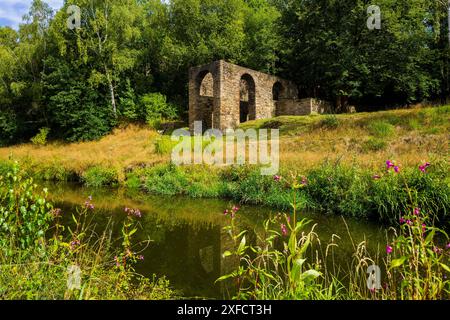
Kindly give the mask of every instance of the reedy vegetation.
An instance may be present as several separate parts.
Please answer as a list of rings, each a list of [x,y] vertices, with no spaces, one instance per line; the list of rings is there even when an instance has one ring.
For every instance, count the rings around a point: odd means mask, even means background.
[[[449,238],[446,232],[435,227],[433,223],[433,217],[428,214],[427,210],[411,207],[400,219],[401,227],[397,229],[392,228],[387,236],[386,254],[377,253],[375,257],[371,256],[366,248],[368,242],[364,241],[356,245],[347,270],[335,269],[333,254],[334,247],[339,246],[339,236],[334,234],[329,244],[324,244],[314,231],[316,226],[308,227],[311,222],[306,219],[299,219],[298,207],[295,190],[306,187],[304,177],[295,177],[292,183],[292,214],[281,214],[266,221],[264,225],[265,232],[257,234],[257,240],[252,242],[248,241],[248,230],[240,231],[235,220],[239,218],[237,206],[224,212],[230,216],[230,224],[224,229],[234,241],[234,249],[223,254],[224,259],[237,259],[239,267],[234,271],[221,277],[216,281],[228,281],[233,278],[238,289],[234,299],[325,299],[329,300],[342,299],[423,300],[450,299],[450,247]],[[384,266],[382,273],[369,280],[369,266]],[[415,199],[411,193],[411,201]],[[338,279],[345,279],[346,283]]]
[[[135,252],[135,248],[146,244],[133,244],[132,237],[137,229],[136,219],[140,216],[139,211],[127,209],[128,216],[123,225],[120,239],[111,239],[112,224],[99,232],[93,223],[95,215],[95,208],[91,197],[74,213],[62,212],[47,201],[47,189],[41,191],[31,178],[25,178],[16,163],[9,172],[0,174],[0,298],[5,299],[169,299],[175,296],[168,283],[164,278],[156,279],[149,279],[135,273],[133,265],[143,258]],[[81,288],[69,288],[69,270],[75,267],[80,268]],[[71,215],[72,224],[62,224],[63,215]],[[122,241],[122,246],[117,246],[116,241]]]

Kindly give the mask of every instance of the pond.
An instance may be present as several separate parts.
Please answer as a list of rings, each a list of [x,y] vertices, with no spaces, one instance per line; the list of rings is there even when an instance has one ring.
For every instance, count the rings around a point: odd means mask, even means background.
[[[92,196],[96,208],[95,223],[102,228],[111,220],[116,226],[125,218],[124,207],[137,208],[142,212],[141,227],[135,236],[138,241],[151,240],[148,246],[142,253],[145,259],[136,266],[136,271],[150,277],[154,274],[158,276],[166,276],[173,288],[181,291],[185,298],[229,298],[233,290],[223,283],[215,283],[216,279],[236,267],[231,259],[222,257],[224,252],[231,249],[232,243],[227,233],[222,230],[229,222],[229,218],[223,215],[224,210],[235,204],[227,200],[207,199],[195,199],[184,197],[168,197],[144,195],[140,193],[131,194],[121,189],[91,189],[71,184],[58,184],[49,187],[51,200],[65,212],[70,213],[85,202],[88,196]],[[340,267],[350,263],[355,246],[366,239],[369,252],[382,252],[386,241],[386,229],[376,224],[366,221],[361,221],[330,215],[317,214],[310,212],[300,212],[300,216],[312,220],[317,226],[315,230],[322,242],[329,243],[333,235],[339,235],[338,247],[334,248],[334,259]],[[239,211],[239,227],[258,232],[262,229],[262,222],[270,216],[281,212],[270,208],[244,205]],[[116,231],[113,236],[121,237]]]

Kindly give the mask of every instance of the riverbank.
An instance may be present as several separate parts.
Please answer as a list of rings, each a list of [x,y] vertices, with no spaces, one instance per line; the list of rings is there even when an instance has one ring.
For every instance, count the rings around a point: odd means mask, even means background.
[[[278,178],[261,176],[257,167],[246,166],[221,168],[205,166],[176,167],[170,164],[170,148],[165,147],[171,136],[162,136],[150,129],[132,126],[116,130],[113,134],[98,141],[73,144],[62,144],[56,141],[42,148],[29,144],[0,149],[0,171],[10,167],[12,160],[19,160],[23,169],[30,175],[45,181],[73,181],[90,186],[121,186],[154,194],[171,195],[185,195],[196,198],[230,198],[237,202],[269,206],[281,209],[289,209],[293,180],[297,179],[302,186],[295,191],[302,207],[326,213],[369,219],[395,225],[405,210],[412,205],[426,207],[442,226],[448,226],[450,206],[450,191],[448,155],[448,138],[450,118],[450,107],[416,109],[331,116],[283,117],[246,123],[242,128],[279,128],[281,133],[280,146],[281,171]],[[391,167],[385,165],[388,160],[396,164]],[[419,170],[429,163],[425,170]]]

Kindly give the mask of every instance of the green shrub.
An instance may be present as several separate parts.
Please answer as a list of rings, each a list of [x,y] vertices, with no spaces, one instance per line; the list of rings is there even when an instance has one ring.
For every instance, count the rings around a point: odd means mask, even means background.
[[[52,205],[47,200],[47,190],[38,191],[37,187],[32,178],[24,178],[20,171],[19,166],[16,162],[7,174],[0,177],[0,248],[5,256],[13,256],[15,249],[26,250],[39,247],[50,225]],[[28,252],[24,251],[24,255]]]
[[[92,222],[92,218],[96,213],[92,197],[89,197],[82,207],[77,208],[74,212],[64,212],[59,209],[53,209],[53,205],[46,200],[46,189],[41,194],[32,179],[24,179],[16,163],[8,173],[0,177],[0,298],[8,300],[22,299],[60,300],[65,299],[85,300],[114,299],[170,299],[176,296],[169,286],[168,281],[163,278],[147,278],[135,272],[134,265],[143,258],[136,253],[136,245],[133,236],[139,227],[138,219],[142,216],[138,209],[127,209],[127,215],[117,231],[109,222],[104,230],[99,230]],[[80,288],[69,288],[68,272],[69,268],[78,267],[80,271]],[[112,241],[111,234],[118,231],[121,236],[119,240],[120,248]],[[65,227],[60,223],[73,223]],[[64,220],[63,215],[67,215],[68,219]]]
[[[13,111],[9,109],[3,110],[0,109],[0,146],[7,145],[13,141],[19,129],[16,115]]]
[[[386,149],[386,148],[388,144],[384,139],[378,138],[370,137],[363,143],[362,148],[363,152],[380,151]]]
[[[119,110],[121,115],[127,119],[132,120],[136,120],[142,117],[142,113],[139,106],[136,102],[136,96],[134,90],[131,86],[130,80],[127,78],[125,90],[123,94],[119,99]]]
[[[160,155],[164,155],[171,154],[173,149],[178,143],[179,142],[173,141],[172,141],[170,136],[162,136],[155,140],[155,153]]]
[[[185,194],[187,189],[188,184],[188,180],[183,171],[178,167],[174,165],[168,164],[170,165],[164,165],[158,166],[148,169],[145,173],[145,189],[150,193],[166,195],[172,195]]]
[[[157,129],[159,129],[162,121],[167,120],[175,120],[178,116],[178,110],[176,106],[172,104],[167,102],[166,96],[159,93],[151,93],[143,95],[140,99],[140,102],[146,115],[146,120],[150,127]]]
[[[116,185],[118,182],[118,174],[115,168],[107,168],[96,166],[88,169],[82,175],[82,180],[85,185],[91,187],[98,187]]]
[[[372,122],[368,125],[368,129],[370,133],[370,134],[378,138],[387,138],[393,135],[395,131],[395,127],[391,124],[388,122],[381,120],[377,120]]]
[[[288,208],[290,204],[289,199],[291,195],[290,189],[285,188],[283,183],[276,182],[272,176],[265,176],[261,175],[260,168],[256,167],[248,167],[245,166],[236,168],[234,167],[230,168],[236,173],[232,173],[229,168],[222,175],[226,182],[226,195],[239,202],[258,205],[267,205],[279,208]]]
[[[125,186],[129,189],[135,190],[141,188],[142,183],[140,178],[136,173],[132,172],[126,175]]]
[[[338,128],[340,124],[339,120],[336,115],[332,114],[334,115],[326,115],[322,121],[321,119],[320,126],[328,129],[334,129]]]
[[[35,145],[38,146],[43,146],[47,144],[47,138],[50,131],[50,129],[46,127],[40,129],[38,134],[29,140]]]

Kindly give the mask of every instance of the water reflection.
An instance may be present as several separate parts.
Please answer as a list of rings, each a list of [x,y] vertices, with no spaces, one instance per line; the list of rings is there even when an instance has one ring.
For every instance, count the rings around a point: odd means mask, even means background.
[[[125,217],[124,207],[138,208],[142,211],[141,230],[135,235],[138,241],[151,240],[150,244],[143,253],[145,260],[139,263],[136,269],[140,273],[149,276],[155,275],[167,277],[175,288],[181,290],[185,297],[227,298],[234,292],[230,284],[219,283],[215,284],[216,279],[236,268],[238,262],[231,257],[223,258],[223,253],[232,248],[233,242],[223,229],[230,219],[223,215],[223,210],[232,206],[231,202],[212,199],[194,199],[179,197],[148,196],[140,194],[130,194],[122,190],[112,189],[90,189],[68,184],[58,184],[49,189],[53,200],[68,213],[83,203],[88,196],[92,194],[97,213],[95,221],[100,228],[105,226],[111,218],[115,226],[112,237],[120,239],[119,225]],[[369,247],[375,252],[377,248],[384,240],[383,229],[370,223],[351,220],[344,221],[340,217],[306,213],[301,214],[318,224],[316,231],[323,243],[327,243],[334,234],[340,234],[339,247],[335,249],[335,259],[341,266],[349,262],[354,251],[353,245],[366,239]],[[256,233],[261,234],[262,221],[271,215],[278,213],[278,211],[254,206],[243,206],[239,213],[239,229],[253,230],[247,238],[251,243],[256,244]],[[347,234],[347,224],[352,236],[352,240]]]

